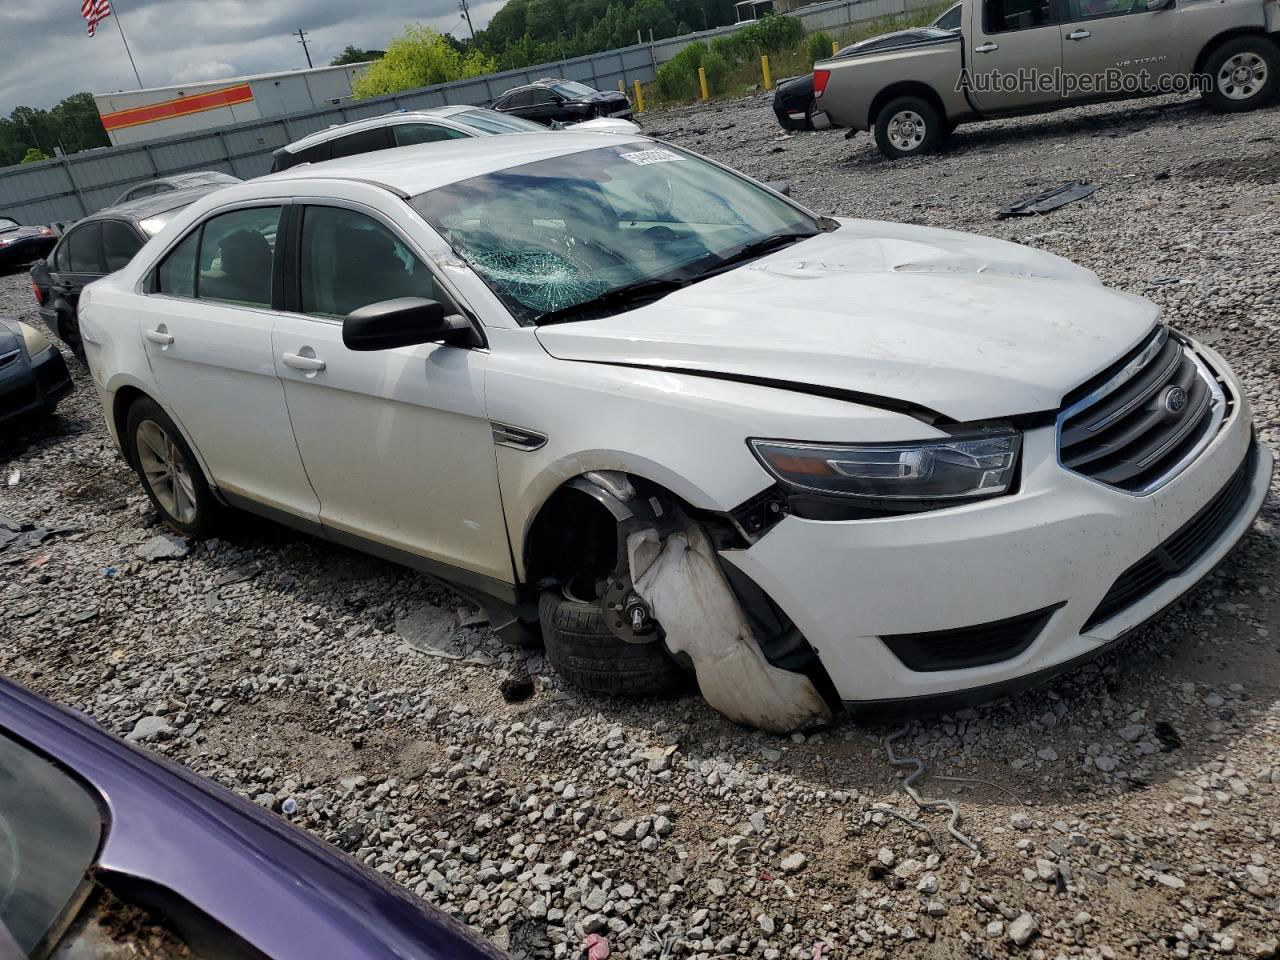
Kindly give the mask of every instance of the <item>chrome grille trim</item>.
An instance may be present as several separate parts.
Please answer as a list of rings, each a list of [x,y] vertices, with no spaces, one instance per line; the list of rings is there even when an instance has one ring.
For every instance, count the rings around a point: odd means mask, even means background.
[[[1190,346],[1172,337],[1167,327],[1161,327],[1117,373],[1060,412],[1056,421],[1059,466],[1110,488],[1136,496],[1150,495],[1176,477],[1210,445],[1228,415],[1231,403],[1218,377]],[[1183,387],[1191,404],[1181,413],[1163,414],[1156,405],[1174,386]],[[1090,409],[1116,405],[1097,421],[1090,421],[1084,416]],[[1194,443],[1169,464],[1161,465],[1161,460],[1195,437]],[[1160,471],[1154,476],[1143,476],[1154,468]],[[1163,356],[1158,369],[1152,367]]]

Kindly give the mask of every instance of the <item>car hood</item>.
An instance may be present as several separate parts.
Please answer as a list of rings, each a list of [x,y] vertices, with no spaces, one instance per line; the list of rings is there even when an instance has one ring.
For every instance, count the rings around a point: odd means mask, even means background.
[[[1159,312],[1150,302],[1105,288],[1092,272],[1057,256],[1004,241],[938,229],[871,221],[841,220],[841,227],[673,293],[654,303],[607,318],[540,327],[536,335],[549,354],[559,359],[651,367],[881,398],[891,406],[917,406],[961,422],[1054,410],[1067,393],[1118,359],[1150,330]]]
[[[16,321],[10,321],[4,318],[0,318],[0,358],[5,356],[20,348],[22,340]]]
[[[40,226],[34,226],[20,225],[20,226],[4,229],[0,229],[0,242],[12,242],[19,239],[29,239],[47,235],[42,232],[47,228]]]

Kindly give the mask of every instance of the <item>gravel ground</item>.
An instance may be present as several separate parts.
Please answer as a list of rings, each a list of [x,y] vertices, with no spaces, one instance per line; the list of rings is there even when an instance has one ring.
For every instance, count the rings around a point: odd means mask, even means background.
[[[1116,654],[1012,701],[913,722],[894,750],[927,761],[926,795],[955,799],[978,856],[947,836],[943,815],[915,811],[884,751],[889,728],[844,722],[819,735],[781,739],[736,729],[694,698],[641,703],[582,698],[542,671],[541,655],[505,651],[446,589],[421,576],[264,523],[238,523],[224,539],[185,546],[159,540],[155,516],[109,442],[87,377],[78,370],[79,391],[51,421],[0,441],[0,514],[64,532],[0,555],[0,667],[6,675],[95,716],[103,725],[234,789],[343,848],[522,956],[581,957],[585,935],[598,932],[626,957],[952,957],[1275,956],[1280,935],[1280,547],[1276,499],[1232,557],[1196,591]],[[1184,100],[1072,110],[1057,115],[962,128],[945,154],[891,165],[881,160],[865,135],[846,141],[839,132],[781,137],[764,98],[650,116],[649,127],[763,178],[790,178],[797,197],[822,212],[887,218],[983,232],[1049,249],[1096,269],[1108,283],[1158,300],[1170,320],[1219,349],[1243,376],[1265,443],[1280,441],[1280,154],[1280,109],[1221,119]],[[1069,178],[1100,182],[1097,195],[1044,218],[995,221],[996,208]],[[0,312],[35,317],[25,275],[0,276]],[[536,679],[532,700],[505,704],[498,682],[523,667]]]

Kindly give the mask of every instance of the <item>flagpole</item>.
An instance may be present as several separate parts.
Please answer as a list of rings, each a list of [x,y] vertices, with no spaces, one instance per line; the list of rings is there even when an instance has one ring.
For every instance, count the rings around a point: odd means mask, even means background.
[[[143,89],[143,85],[126,38],[123,30],[122,21],[118,10],[118,6],[113,6],[112,10],[113,18],[116,20],[120,35],[140,89]]]

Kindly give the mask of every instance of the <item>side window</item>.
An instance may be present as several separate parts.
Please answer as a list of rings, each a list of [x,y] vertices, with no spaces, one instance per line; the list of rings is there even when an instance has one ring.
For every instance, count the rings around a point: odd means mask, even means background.
[[[1078,19],[1089,19],[1127,15],[1133,13],[1147,13],[1148,9],[1144,0],[1077,0]]]
[[[274,252],[281,207],[253,207],[222,214],[205,222],[201,232],[195,294],[197,298],[222,301],[248,306],[270,307],[272,302]]]
[[[940,29],[952,30],[961,28],[961,18],[963,9],[962,5],[957,5],[948,10],[936,21],[935,26]]]
[[[432,124],[400,124],[392,128],[396,145],[401,146],[442,141],[461,138],[465,138],[467,134],[448,128]]]
[[[178,297],[191,298],[195,296],[195,270],[200,238],[200,229],[195,229],[163,260],[158,270],[156,287],[158,292]]]
[[[1056,13],[1054,0],[986,0],[984,11],[984,30],[988,34],[1029,29],[1060,23],[1060,18]]]
[[[518,108],[530,106],[533,102],[533,90],[522,90],[510,95],[505,105],[508,108]]]
[[[357,308],[390,299],[413,297],[441,300],[444,294],[437,290],[432,273],[397,236],[377,221],[361,213],[340,207],[310,206],[304,212],[301,241],[301,306],[304,313],[329,317],[344,317]]]
[[[332,159],[366,153],[384,149],[390,145],[387,129],[383,126],[358,132],[340,138],[332,142]]]
[[[62,241],[58,244],[56,251],[51,259],[55,270],[62,273],[70,272],[69,261],[69,237],[64,237]]]
[[[106,270],[102,250],[101,222],[94,222],[83,226],[71,232],[67,239],[70,271],[74,273],[104,274]]]
[[[102,239],[104,255],[107,272],[115,272],[126,266],[141,247],[142,243],[131,229],[122,222],[112,220],[104,222],[102,226]]]
[[[317,163],[331,159],[333,155],[332,150],[333,144],[326,141],[304,150],[297,154],[291,165],[295,165],[303,163]]]

